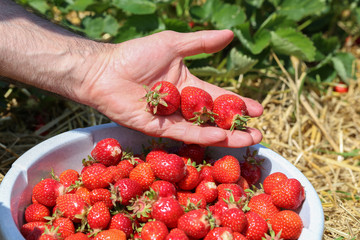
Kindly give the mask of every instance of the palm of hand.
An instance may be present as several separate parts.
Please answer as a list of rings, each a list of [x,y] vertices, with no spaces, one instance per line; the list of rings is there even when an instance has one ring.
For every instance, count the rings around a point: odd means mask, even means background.
[[[146,101],[138,101],[147,93],[142,85],[152,86],[155,82],[163,80],[172,82],[179,90],[188,85],[196,86],[208,91],[214,98],[227,91],[200,80],[191,74],[183,62],[184,55],[191,55],[206,51],[210,52],[220,50],[218,46],[206,48],[205,44],[200,42],[198,49],[195,45],[192,49],[188,49],[193,42],[181,41],[178,40],[180,34],[171,32],[162,32],[164,33],[155,34],[144,38],[136,39],[116,45],[114,50],[103,70],[93,82],[91,87],[92,91],[91,97],[96,99],[96,106],[93,106],[114,121],[126,126],[143,132],[149,135],[156,136],[168,137],[182,141],[207,145],[234,146],[236,138],[229,142],[229,132],[215,127],[199,127],[185,121],[179,111],[172,115],[168,116],[155,116],[150,113],[145,111],[146,105]],[[243,132],[239,135],[244,145],[252,145],[256,141],[250,133]],[[219,43],[221,49],[227,45],[224,41]],[[253,129],[253,134],[259,135],[258,131]],[[238,142],[235,146],[239,146]]]

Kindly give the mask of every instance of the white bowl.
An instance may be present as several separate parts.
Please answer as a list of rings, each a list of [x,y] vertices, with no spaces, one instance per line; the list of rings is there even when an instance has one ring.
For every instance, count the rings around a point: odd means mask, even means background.
[[[97,142],[104,138],[112,137],[117,139],[124,148],[129,148],[135,153],[140,153],[143,145],[147,146],[152,138],[139,132],[111,123],[93,127],[78,129],[63,133],[49,139],[37,145],[22,155],[12,166],[0,185],[0,238],[5,240],[24,239],[20,233],[19,229],[24,222],[24,211],[31,201],[32,188],[41,178],[49,176],[49,172],[52,167],[58,175],[61,171],[71,168],[79,171],[82,166],[82,160],[88,156]],[[305,176],[294,166],[278,154],[271,150],[259,144],[250,147],[252,151],[257,149],[259,155],[265,159],[263,166],[263,178],[273,172],[279,171],[284,173],[289,177],[298,179],[305,188],[306,198],[299,212],[304,224],[304,228],[299,240],[321,240],[324,228],[324,216],[322,206],[319,198],[314,188]],[[229,148],[209,147],[208,151],[213,159],[217,159],[225,155],[232,155],[240,159],[245,154],[246,148]],[[163,139],[175,145],[180,143],[167,139]]]

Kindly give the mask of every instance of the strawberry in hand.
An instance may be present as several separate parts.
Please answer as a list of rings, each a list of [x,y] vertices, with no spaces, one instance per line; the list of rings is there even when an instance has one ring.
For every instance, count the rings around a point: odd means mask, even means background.
[[[246,129],[247,122],[249,118],[247,108],[245,102],[240,98],[235,95],[229,94],[223,94],[216,98],[214,101],[213,113],[217,115],[214,116],[215,122],[217,126],[224,129],[228,129],[232,131],[235,129],[242,130]]]
[[[146,100],[148,104],[146,109],[149,110],[155,115],[159,115],[164,116],[172,114],[179,108],[180,104],[180,94],[176,86],[171,83],[167,81],[160,81],[155,83],[153,87],[149,90],[145,96]]]
[[[184,118],[188,121],[195,122],[193,124],[202,125],[208,122],[214,122],[214,116],[213,118],[214,113],[212,112],[213,104],[213,100],[210,94],[204,90],[196,87],[190,86],[186,86],[181,92],[181,111]]]

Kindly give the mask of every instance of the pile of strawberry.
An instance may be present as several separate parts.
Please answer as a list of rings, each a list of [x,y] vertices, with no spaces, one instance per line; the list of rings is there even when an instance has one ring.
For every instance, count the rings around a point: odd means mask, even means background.
[[[147,110],[156,115],[164,116],[174,114],[179,108],[184,119],[198,125],[214,125],[224,129],[232,130],[236,129],[240,130],[244,130],[249,118],[247,108],[245,102],[238,96],[231,94],[225,94],[218,96],[214,101],[209,93],[202,89],[192,86],[188,86],[182,89],[181,94],[174,84],[167,81],[159,81],[150,88],[146,87],[147,93],[144,98],[147,102]]]
[[[256,151],[252,152],[248,149],[243,159],[237,159],[230,154],[215,160],[207,158],[204,147],[192,144],[184,144],[176,149],[162,146],[152,146],[146,153],[136,156],[124,152],[118,141],[112,138],[106,138],[97,143],[88,159],[83,161],[84,166],[80,173],[72,169],[65,170],[58,177],[53,173],[51,177],[43,179],[34,186],[31,204],[25,210],[25,224],[19,229],[26,240],[58,239],[73,240],[79,239],[110,240],[140,239],[147,240],[179,240],[193,239],[218,240],[245,239],[250,240],[273,239],[298,239],[303,228],[303,223],[297,212],[305,198],[304,189],[298,180],[279,172],[271,174],[260,184],[262,159],[257,155]],[[256,184],[261,186],[255,189]]]

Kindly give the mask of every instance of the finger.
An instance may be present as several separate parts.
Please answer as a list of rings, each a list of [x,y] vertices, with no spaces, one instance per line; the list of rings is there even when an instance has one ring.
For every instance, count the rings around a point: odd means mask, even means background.
[[[179,122],[181,123],[174,124],[163,132],[161,136],[173,139],[187,143],[191,143],[196,144],[207,146],[211,146],[219,142],[225,141],[227,137],[226,131],[222,129],[217,127],[207,126],[197,126],[192,123],[188,122]]]
[[[256,129],[252,128],[248,128],[247,130],[243,131],[238,130],[230,131],[226,131],[227,137],[224,141],[215,143],[214,142],[213,146],[223,147],[232,148],[240,148],[249,146],[254,145],[260,143],[262,139],[262,135],[260,131]]]
[[[203,53],[212,53],[217,52],[221,50],[227,46],[232,40],[234,36],[233,32],[229,30],[208,30],[206,31],[201,31],[190,33],[179,33],[175,40],[174,44],[176,48],[180,55],[184,57],[198,54]]]

